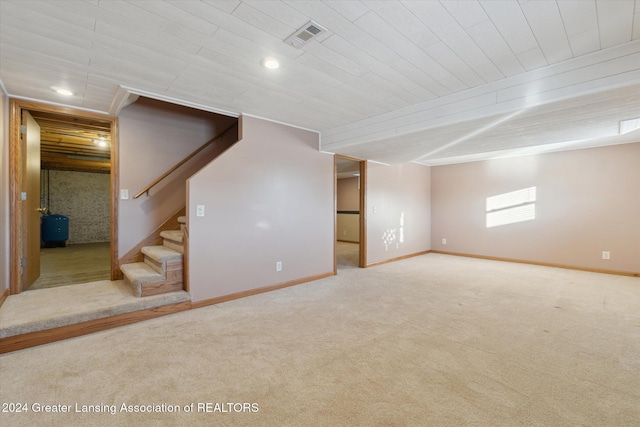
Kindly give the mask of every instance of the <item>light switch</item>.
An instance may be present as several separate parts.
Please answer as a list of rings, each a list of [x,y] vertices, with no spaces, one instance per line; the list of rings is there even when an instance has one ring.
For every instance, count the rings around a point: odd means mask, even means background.
[[[124,200],[128,200],[129,198],[129,190],[127,189],[121,189],[121,199]]]
[[[205,205],[197,205],[196,208],[196,216],[199,217],[204,217],[205,215]]]

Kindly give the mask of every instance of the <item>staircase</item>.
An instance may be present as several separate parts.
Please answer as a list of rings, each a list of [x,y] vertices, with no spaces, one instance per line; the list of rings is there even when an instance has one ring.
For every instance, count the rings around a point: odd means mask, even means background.
[[[182,216],[177,219],[180,224],[180,230],[167,230],[160,233],[163,240],[163,246],[144,246],[141,251],[144,256],[144,262],[125,264],[121,265],[121,270],[124,275],[126,283],[131,286],[135,295],[141,297],[183,290],[183,255],[184,251],[183,240],[186,218]]]

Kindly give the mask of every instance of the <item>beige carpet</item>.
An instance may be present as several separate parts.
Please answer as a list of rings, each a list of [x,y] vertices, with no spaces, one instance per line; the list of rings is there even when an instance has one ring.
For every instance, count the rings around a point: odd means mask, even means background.
[[[9,296],[0,308],[0,338],[69,325],[112,316],[190,300],[190,295],[186,292],[182,291],[140,298],[135,296],[132,289],[123,280],[113,281],[108,280],[81,284],[74,286],[64,286],[35,290]]]
[[[0,402],[25,403],[28,413],[0,413],[1,426],[126,426],[130,425],[326,426],[638,426],[640,418],[640,279],[431,254],[366,269],[345,269],[333,277],[293,287],[0,356]],[[70,405],[71,413],[34,412],[41,405]],[[76,405],[108,410],[114,404],[114,413],[75,413]],[[124,412],[121,405],[141,405],[160,412]],[[181,412],[167,413],[168,405],[175,405]]]

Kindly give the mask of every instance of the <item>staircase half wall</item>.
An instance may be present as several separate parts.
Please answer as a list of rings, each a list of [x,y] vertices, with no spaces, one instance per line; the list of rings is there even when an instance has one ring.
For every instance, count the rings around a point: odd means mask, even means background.
[[[333,274],[334,252],[334,197],[333,156],[319,152],[319,137],[317,133],[251,117],[243,116],[239,122],[241,140],[192,177],[187,181],[188,251],[189,290],[194,303],[217,299],[304,280]],[[197,216],[197,205],[204,207],[204,216]],[[276,263],[281,263],[282,271],[276,271]]]

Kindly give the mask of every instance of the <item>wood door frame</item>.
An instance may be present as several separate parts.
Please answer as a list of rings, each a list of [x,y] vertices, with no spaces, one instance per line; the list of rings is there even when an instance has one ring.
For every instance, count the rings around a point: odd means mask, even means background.
[[[359,267],[363,268],[367,267],[367,254],[366,245],[367,241],[366,230],[366,207],[367,193],[366,189],[367,177],[367,170],[368,162],[358,158],[335,154],[334,157],[334,274],[337,274],[337,188],[338,175],[337,166],[337,160],[338,158],[359,163],[360,182],[359,197],[360,209],[359,220]]]
[[[23,110],[36,111],[70,115],[110,122],[111,126],[110,171],[110,195],[111,199],[110,220],[110,276],[112,281],[120,278],[118,258],[118,190],[119,186],[118,165],[118,126],[117,117],[105,114],[62,106],[19,99],[10,99],[9,120],[9,163],[10,223],[10,249],[9,253],[10,273],[10,294],[17,294],[22,291],[20,278],[21,272],[20,262],[21,256],[21,223],[19,219],[21,214],[20,194],[20,163],[22,159],[22,153],[20,141],[21,114]]]

